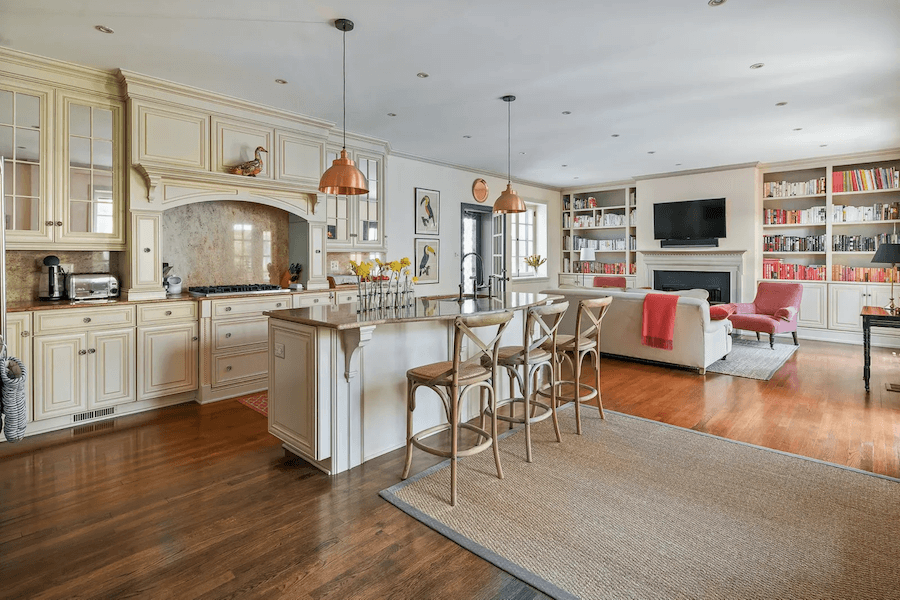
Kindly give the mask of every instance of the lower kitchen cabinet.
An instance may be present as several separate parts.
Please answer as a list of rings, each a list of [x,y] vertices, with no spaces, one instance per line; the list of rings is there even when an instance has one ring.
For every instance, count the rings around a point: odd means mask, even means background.
[[[34,340],[34,420],[47,419],[134,401],[134,327],[115,330],[36,336]]]
[[[139,400],[168,396],[172,394],[196,390],[198,386],[198,365],[199,339],[198,324],[194,322],[180,324],[138,328],[137,359],[137,383]]]
[[[32,400],[33,396],[32,347],[32,312],[27,312],[7,313],[7,336],[8,356],[17,358],[24,364],[26,371],[26,396],[27,418],[28,423],[34,419]]]

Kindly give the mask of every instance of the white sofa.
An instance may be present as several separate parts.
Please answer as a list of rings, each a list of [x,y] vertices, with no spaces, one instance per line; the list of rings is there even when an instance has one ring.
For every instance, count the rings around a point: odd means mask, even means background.
[[[614,300],[602,322],[601,337],[601,353],[694,368],[704,375],[709,365],[725,356],[731,351],[732,343],[730,335],[732,328],[729,320],[710,321],[709,305],[705,298],[697,298],[697,290],[674,293],[680,296],[677,305],[672,351],[643,346],[641,342],[643,301],[646,293],[662,293],[651,290],[604,288],[554,288],[541,292],[547,294],[562,295],[570,302],[570,306],[560,326],[559,333],[574,334],[576,313],[579,301],[584,298],[612,296]]]

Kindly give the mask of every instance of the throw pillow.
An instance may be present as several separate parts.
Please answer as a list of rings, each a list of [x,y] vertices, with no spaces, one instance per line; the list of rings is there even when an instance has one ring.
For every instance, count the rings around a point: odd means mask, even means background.
[[[793,307],[788,307],[779,309],[774,313],[774,317],[786,321],[791,321],[797,313],[797,308]]]
[[[710,320],[722,320],[726,319],[731,315],[735,313],[736,309],[735,304],[721,304],[710,306]]]

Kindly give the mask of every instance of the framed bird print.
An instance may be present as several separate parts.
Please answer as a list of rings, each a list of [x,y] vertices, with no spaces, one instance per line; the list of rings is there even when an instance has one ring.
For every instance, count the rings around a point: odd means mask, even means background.
[[[439,232],[440,204],[440,195],[439,191],[425,189],[423,188],[415,188],[415,235],[425,235],[438,236]]]
[[[414,274],[418,279],[417,285],[435,283],[439,283],[440,245],[439,240],[434,239],[414,238],[415,251],[413,263],[415,270]]]

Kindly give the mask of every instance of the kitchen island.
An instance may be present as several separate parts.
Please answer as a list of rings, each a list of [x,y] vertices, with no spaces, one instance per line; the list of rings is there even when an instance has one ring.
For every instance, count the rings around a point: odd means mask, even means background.
[[[500,343],[504,345],[522,345],[525,309],[557,299],[543,294],[508,293],[498,298],[467,299],[460,303],[456,298],[417,298],[406,308],[357,312],[358,304],[266,311],[269,321],[269,431],[283,442],[285,448],[329,474],[340,473],[406,444],[406,370],[418,366],[450,359],[456,317],[509,310],[516,312]],[[419,393],[414,425],[416,432],[446,421],[439,398],[426,398],[427,390]],[[474,393],[462,406],[463,421],[478,415],[478,396]],[[508,395],[507,378],[501,378],[501,397]],[[464,359],[471,348],[463,346]]]

